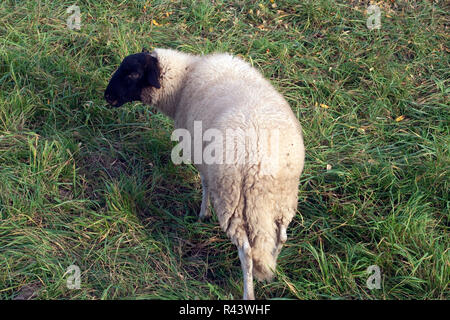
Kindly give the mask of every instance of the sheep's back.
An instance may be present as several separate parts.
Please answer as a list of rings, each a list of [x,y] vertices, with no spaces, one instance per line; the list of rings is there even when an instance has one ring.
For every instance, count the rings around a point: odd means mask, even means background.
[[[180,105],[177,110],[184,110],[178,114],[175,123],[177,127],[186,128],[193,133],[194,121],[201,121],[203,133],[209,129],[217,129],[226,137],[226,131],[253,133],[257,135],[268,133],[276,143],[272,149],[278,150],[277,156],[279,174],[283,176],[284,169],[299,175],[303,167],[304,155],[301,127],[298,120],[285,100],[265,78],[255,69],[241,59],[225,54],[216,54],[199,59],[191,68],[179,101]],[[266,154],[257,154],[253,160],[257,159],[261,160]],[[264,141],[258,141],[259,145],[264,146]],[[251,152],[251,146],[247,146],[247,152]]]

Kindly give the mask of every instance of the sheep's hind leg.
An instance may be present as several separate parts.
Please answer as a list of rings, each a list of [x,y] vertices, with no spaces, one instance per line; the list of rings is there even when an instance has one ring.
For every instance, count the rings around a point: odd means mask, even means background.
[[[253,268],[253,264],[251,252],[251,248],[246,237],[243,242],[242,246],[238,246],[238,252],[241,263],[243,273],[244,283],[244,300],[254,300],[253,276],[252,272]]]
[[[202,185],[202,200],[201,209],[199,215],[200,220],[203,220],[211,217],[211,212],[209,208],[209,191],[205,181],[204,176],[200,174]]]

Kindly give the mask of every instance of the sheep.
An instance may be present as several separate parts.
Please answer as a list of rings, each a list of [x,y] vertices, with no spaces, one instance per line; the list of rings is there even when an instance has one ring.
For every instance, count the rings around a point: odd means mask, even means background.
[[[127,56],[113,75],[105,91],[104,97],[111,106],[118,107],[128,102],[139,101],[156,107],[159,111],[173,119],[176,129],[184,129],[193,135],[195,123],[200,122],[204,130],[213,129],[222,133],[229,129],[245,133],[253,129],[253,140],[238,134],[226,144],[220,140],[215,141],[217,147],[223,146],[222,152],[236,147],[236,139],[244,146],[244,153],[234,159],[245,160],[228,163],[194,163],[199,172],[202,185],[202,201],[199,216],[201,220],[210,217],[209,204],[214,209],[222,229],[237,247],[243,273],[244,299],[254,299],[253,277],[261,281],[273,279],[278,255],[287,238],[286,229],[296,213],[300,175],[303,169],[305,155],[301,125],[284,98],[258,71],[240,58],[224,53],[218,53],[200,56],[183,53],[175,50],[158,48],[151,52],[144,49],[139,53]],[[263,130],[280,133],[279,140],[272,142],[261,138]],[[269,162],[276,158],[276,166],[267,166],[267,149],[276,150],[276,154],[269,157]],[[206,142],[202,141],[202,148],[206,148]],[[253,161],[248,161],[249,156],[253,156]]]

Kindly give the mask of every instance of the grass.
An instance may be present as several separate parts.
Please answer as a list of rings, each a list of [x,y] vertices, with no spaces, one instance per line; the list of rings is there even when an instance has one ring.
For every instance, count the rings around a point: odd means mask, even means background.
[[[242,297],[242,277],[237,251],[218,226],[217,220],[197,222],[201,199],[201,185],[197,171],[192,166],[175,166],[170,160],[172,122],[148,106],[136,103],[111,111],[101,97],[111,75],[124,56],[145,48],[168,47],[196,54],[224,51],[243,57],[261,71],[287,99],[303,126],[307,161],[300,183],[298,213],[288,229],[288,241],[280,254],[276,280],[270,283],[256,283],[256,297],[267,299],[449,299],[450,264],[449,203],[449,86],[448,5],[443,1],[380,1],[382,15],[381,30],[367,30],[366,1],[261,1],[257,3],[242,1],[76,1],[81,10],[81,30],[68,30],[66,10],[74,1],[4,1],[0,2],[0,299],[234,299]],[[366,286],[368,266],[379,265],[382,276],[380,289],[371,290]],[[67,268],[74,263],[81,269],[81,289],[67,289]]]

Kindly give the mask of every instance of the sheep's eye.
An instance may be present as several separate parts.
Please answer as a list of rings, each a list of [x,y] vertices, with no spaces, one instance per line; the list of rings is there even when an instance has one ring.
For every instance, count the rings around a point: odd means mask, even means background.
[[[136,80],[140,78],[140,74],[137,72],[133,72],[126,77],[132,80]]]

